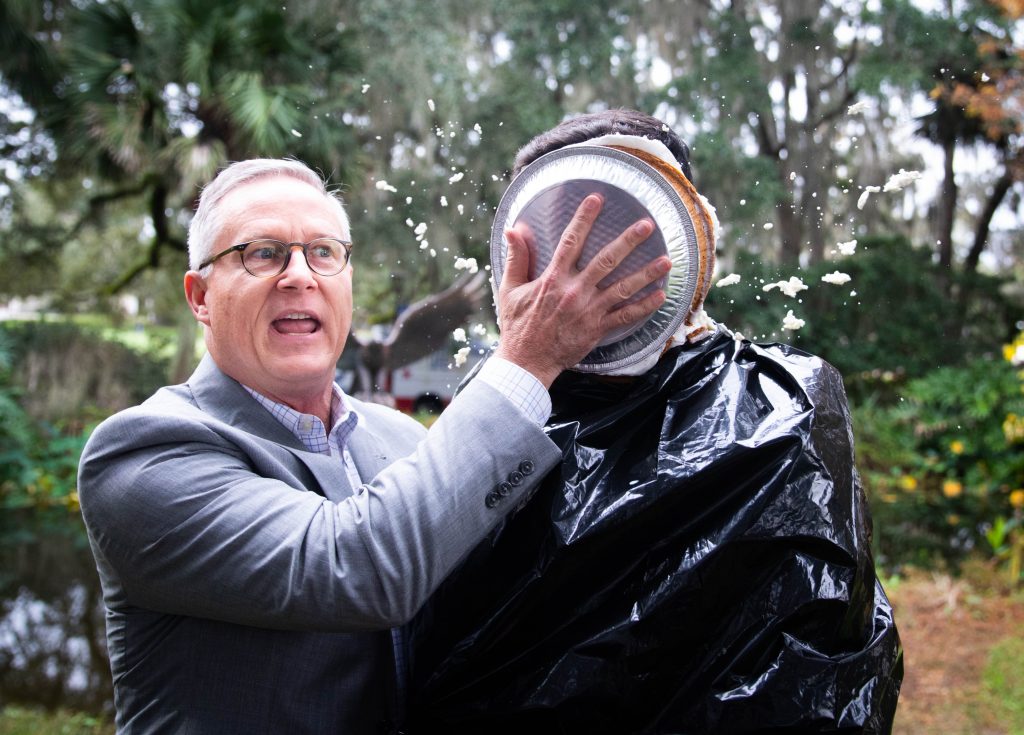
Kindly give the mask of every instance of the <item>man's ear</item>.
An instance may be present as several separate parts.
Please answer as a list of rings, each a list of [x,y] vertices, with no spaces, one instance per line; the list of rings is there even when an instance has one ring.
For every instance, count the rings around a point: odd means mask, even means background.
[[[210,317],[206,302],[207,286],[204,278],[196,271],[189,270],[184,277],[184,287],[186,298],[197,321],[210,327]]]

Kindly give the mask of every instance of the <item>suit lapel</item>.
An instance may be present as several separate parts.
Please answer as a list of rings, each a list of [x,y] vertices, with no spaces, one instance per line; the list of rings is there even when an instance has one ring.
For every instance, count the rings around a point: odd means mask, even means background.
[[[384,437],[380,436],[374,428],[370,426],[365,413],[360,412],[359,424],[348,440],[347,444],[360,477],[364,483],[371,480],[392,461],[388,452]]]
[[[188,385],[199,408],[209,415],[237,429],[294,450],[303,449],[301,442],[265,409],[257,403],[239,383],[222,372],[210,356],[206,354],[189,380]]]
[[[324,496],[335,502],[339,502],[352,495],[353,489],[339,457],[307,451],[303,449],[294,452],[298,459],[304,463],[315,476]]]
[[[199,408],[209,415],[268,444],[267,451],[272,454],[283,449],[304,465],[315,478],[320,487],[307,489],[316,491],[336,502],[352,494],[352,489],[339,458],[307,451],[297,437],[287,429],[265,409],[236,381],[223,373],[207,353],[187,383]]]

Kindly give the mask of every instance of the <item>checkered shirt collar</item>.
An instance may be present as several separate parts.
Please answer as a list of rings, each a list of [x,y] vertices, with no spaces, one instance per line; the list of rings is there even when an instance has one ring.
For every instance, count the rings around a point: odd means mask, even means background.
[[[344,447],[345,443],[358,423],[359,415],[354,409],[337,383],[332,383],[331,416],[333,423],[329,434],[320,419],[312,414],[304,414],[284,404],[275,401],[247,386],[242,387],[277,420],[300,440],[307,450],[314,452],[325,453],[329,451],[329,437],[333,434],[339,447]]]

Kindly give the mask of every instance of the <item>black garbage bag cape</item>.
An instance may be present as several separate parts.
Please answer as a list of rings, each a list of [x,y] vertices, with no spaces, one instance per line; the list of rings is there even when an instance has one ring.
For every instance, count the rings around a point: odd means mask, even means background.
[[[553,414],[546,431],[563,450],[563,460],[524,507],[512,514],[446,581],[407,629],[413,683],[406,733],[647,733],[890,732],[902,676],[902,651],[889,602],[875,576],[870,548],[870,519],[854,465],[850,416],[840,375],[826,362],[785,345],[751,345],[720,327],[709,339],[670,349],[653,370],[638,379],[615,380],[565,373],[552,388]]]

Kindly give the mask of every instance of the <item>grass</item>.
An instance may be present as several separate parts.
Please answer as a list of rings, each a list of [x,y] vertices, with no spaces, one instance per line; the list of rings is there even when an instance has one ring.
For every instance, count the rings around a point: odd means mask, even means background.
[[[77,713],[58,712],[54,713],[46,713],[36,710],[17,707],[6,707],[0,711],[0,735],[114,735],[114,726],[103,718]]]
[[[981,565],[956,578],[944,573],[910,570],[902,577],[882,580],[895,607],[896,622],[904,643],[906,670],[893,735],[918,735],[922,733],[941,733],[945,735],[1024,735],[1024,604],[1024,593],[1005,582],[1005,575],[996,575],[990,565]]]
[[[982,675],[982,690],[980,701],[990,712],[991,719],[995,720],[1005,731],[1008,735],[1024,735],[1024,675],[1021,670],[1024,666],[1024,636],[1006,638],[994,645],[989,654],[987,663]]]

